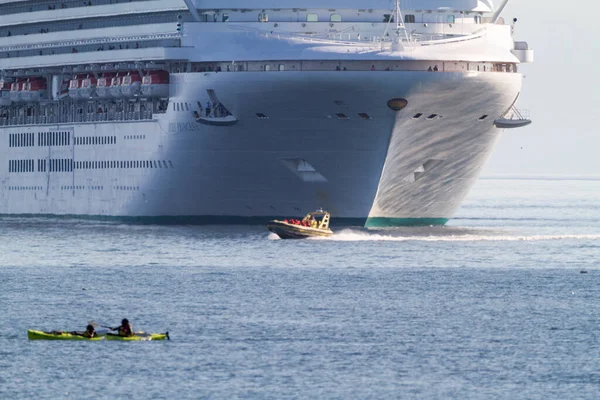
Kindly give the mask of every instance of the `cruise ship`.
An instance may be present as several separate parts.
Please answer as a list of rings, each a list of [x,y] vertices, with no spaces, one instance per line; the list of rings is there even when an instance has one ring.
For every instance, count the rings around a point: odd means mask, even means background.
[[[509,0],[35,0],[0,0],[0,215],[105,218],[188,223],[260,223],[276,217],[298,217],[319,207],[330,211],[333,221],[376,227],[444,224],[454,215],[488,158],[503,130],[530,124],[529,116],[515,108],[522,86],[521,64],[534,61],[528,43],[514,40],[515,20],[505,20],[501,14]]]

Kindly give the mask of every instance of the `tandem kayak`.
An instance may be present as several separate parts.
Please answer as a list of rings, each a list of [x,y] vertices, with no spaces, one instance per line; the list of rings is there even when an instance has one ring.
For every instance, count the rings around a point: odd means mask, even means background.
[[[73,334],[69,332],[46,332],[35,330],[27,330],[29,340],[72,340],[95,341],[105,340],[124,341],[146,341],[170,339],[168,332],[164,333],[158,333],[150,334],[142,332],[136,332],[135,336],[126,337],[110,334],[98,334],[98,336],[92,338],[88,338],[80,335]]]

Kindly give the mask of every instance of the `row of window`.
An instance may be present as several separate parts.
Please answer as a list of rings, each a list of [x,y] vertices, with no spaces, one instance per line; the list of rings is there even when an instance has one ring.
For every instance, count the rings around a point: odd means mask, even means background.
[[[156,169],[170,169],[175,168],[171,160],[148,161],[75,161],[71,159],[37,159],[37,172],[71,172],[75,169],[114,169],[118,168],[123,169],[139,168]],[[35,160],[9,160],[9,173],[28,172],[35,172]]]
[[[9,173],[22,172],[34,172],[34,160],[30,159],[32,160],[9,160]]]
[[[75,137],[75,145],[97,145],[112,144],[116,144],[117,139],[116,136],[100,136],[96,137]]]
[[[128,140],[138,140],[145,139],[146,137],[146,135],[127,135],[123,137],[125,138],[123,139]]]
[[[9,134],[9,147],[31,147],[35,146],[34,137],[34,133],[20,133],[16,134]]]
[[[70,185],[66,186],[61,186],[61,190],[104,190],[104,186],[89,186]]]
[[[69,146],[71,143],[70,136],[70,132],[38,132],[38,146]],[[35,133],[18,133],[9,135],[9,147],[31,147],[35,146]],[[96,137],[74,137],[75,145],[95,145],[116,144],[117,138],[116,136],[100,136]],[[127,135],[124,139],[145,139],[146,135]]]
[[[43,187],[39,186],[9,186],[8,189],[10,191],[42,191],[43,189]]]
[[[70,132],[66,131],[62,131],[58,132],[38,132],[38,146],[69,146],[71,141],[70,140]]]
[[[319,22],[319,15],[315,13],[306,13],[306,22]],[[341,14],[334,13],[329,15],[329,22],[342,22],[342,18]],[[269,18],[268,13],[264,12],[258,13],[258,22],[269,22]],[[223,12],[222,17],[222,21],[225,22],[229,21],[229,15]],[[217,15],[215,13],[214,18],[214,22],[216,22]],[[208,20],[208,16],[205,17],[205,22],[209,22]]]
[[[122,169],[143,168],[149,169],[154,168],[154,169],[163,168],[174,168],[173,162],[169,160],[149,161],[142,160],[140,161],[76,161],[74,168],[77,169],[111,169],[118,168]]]

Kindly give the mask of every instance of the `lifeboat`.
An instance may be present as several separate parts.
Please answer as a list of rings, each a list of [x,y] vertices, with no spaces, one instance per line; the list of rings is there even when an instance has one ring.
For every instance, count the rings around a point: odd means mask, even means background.
[[[96,88],[96,92],[98,96],[102,98],[106,98],[111,97],[111,90],[112,80],[115,75],[114,73],[103,73],[102,77],[98,78]]]
[[[0,106],[7,106],[11,104],[11,98],[10,93],[12,81],[6,79],[2,79],[1,81],[0,79]]]
[[[21,98],[26,102],[37,102],[45,98],[47,93],[47,88],[46,79],[41,77],[35,77],[31,78],[28,78],[26,82],[23,84]]]
[[[301,220],[290,219],[286,219],[282,221],[278,220],[273,220],[267,225],[267,229],[277,235],[282,239],[301,239],[313,237],[329,237],[334,233],[329,229],[330,215],[329,211],[317,210],[317,211],[309,213]]]
[[[122,92],[121,91],[121,85],[123,77],[127,76],[127,72],[119,72],[112,78],[111,83],[111,85],[110,89],[111,97],[119,98],[123,96]]]
[[[21,102],[23,101],[22,94],[22,90],[24,85],[26,81],[26,79],[21,78],[17,78],[16,82],[11,83],[10,94],[10,98],[12,102]]]
[[[96,95],[97,80],[94,74],[88,74],[87,77],[81,80],[81,84],[78,92],[79,98],[84,99],[90,99]]]
[[[142,78],[138,71],[132,71],[122,78],[120,87],[122,96],[127,97],[134,97],[140,95],[140,89],[142,82]]]
[[[74,78],[70,80],[69,85],[69,97],[73,99],[78,99],[79,97],[79,92],[83,79],[87,76],[79,74],[74,77]]]
[[[141,88],[142,95],[143,97],[160,98],[165,98],[169,96],[169,71],[159,70],[161,71],[150,71],[147,75],[143,77]]]

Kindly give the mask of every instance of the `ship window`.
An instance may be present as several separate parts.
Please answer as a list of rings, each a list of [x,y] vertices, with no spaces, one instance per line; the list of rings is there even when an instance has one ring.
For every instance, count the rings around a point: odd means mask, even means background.
[[[268,119],[269,117],[262,113],[256,113],[256,116],[260,119]]]
[[[475,24],[480,24],[481,22],[481,16],[477,15],[475,17],[474,15],[474,20]]]
[[[447,18],[447,23],[452,24],[456,23],[455,22],[455,16],[453,15],[448,15]]]
[[[169,164],[170,168],[174,168],[173,164],[171,160],[169,160]]]
[[[306,17],[306,21],[309,22],[318,22],[319,18],[318,19],[318,14],[314,13],[308,13]]]
[[[285,70],[285,66],[282,64],[280,64],[278,68],[280,70],[278,71],[283,71]]]
[[[168,168],[167,162],[166,161],[162,161],[165,168]]]
[[[346,120],[350,118],[349,117],[342,113],[336,113],[336,115],[338,119],[342,119]]]
[[[416,119],[417,119],[421,117],[423,115],[422,113],[418,113],[416,114],[411,118]]]
[[[264,13],[259,13],[258,18],[258,22],[268,22],[268,14],[263,12]]]
[[[372,118],[366,113],[360,113],[357,115],[359,115],[361,119],[365,120],[369,120]]]
[[[489,115],[484,115],[479,118],[477,119],[480,121],[481,121],[485,120],[488,116]]]
[[[268,64],[264,66],[264,70],[266,71],[270,71],[270,64],[269,66]]]
[[[415,15],[410,14],[406,14],[408,15],[405,15],[404,22],[407,23],[415,23]]]
[[[394,18],[393,15],[389,14],[384,14],[383,17],[383,22],[385,23],[394,22]]]
[[[229,15],[227,13],[223,13],[222,18],[222,22],[228,22],[229,20]]]
[[[331,14],[330,17],[330,22],[342,22],[342,16],[339,14]]]
[[[428,116],[427,119],[430,120],[436,119],[439,116],[436,114],[432,114]]]

